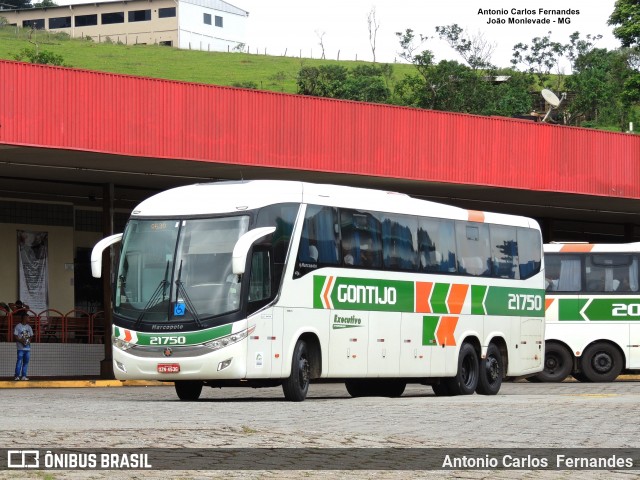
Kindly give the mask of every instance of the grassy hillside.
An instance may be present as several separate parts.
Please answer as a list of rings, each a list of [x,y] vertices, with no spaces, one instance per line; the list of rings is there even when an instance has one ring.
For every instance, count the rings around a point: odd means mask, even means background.
[[[240,83],[253,82],[261,89],[291,93],[296,93],[296,79],[302,65],[313,66],[322,64],[339,63],[335,61],[238,53],[208,52],[181,50],[165,46],[149,45],[129,45],[110,43],[100,43],[79,39],[71,39],[66,35],[12,27],[0,27],[0,59],[11,59],[25,48],[37,48],[41,51],[48,51],[63,57],[65,65],[76,68],[209,84],[229,86]],[[397,79],[413,71],[413,66],[405,64],[394,64],[394,73]],[[348,68],[366,62],[341,61],[340,64]]]

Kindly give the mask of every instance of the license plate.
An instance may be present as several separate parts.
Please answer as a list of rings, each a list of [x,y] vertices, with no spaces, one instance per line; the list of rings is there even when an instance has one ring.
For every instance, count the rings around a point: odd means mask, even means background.
[[[159,364],[158,363],[157,368],[158,373],[176,373],[180,372],[180,365],[178,364]]]

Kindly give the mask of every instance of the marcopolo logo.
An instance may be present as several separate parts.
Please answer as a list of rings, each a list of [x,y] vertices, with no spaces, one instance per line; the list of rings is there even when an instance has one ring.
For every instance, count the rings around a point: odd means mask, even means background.
[[[359,327],[363,326],[361,318],[357,317],[353,315],[349,317],[344,317],[337,315],[334,315],[332,329],[341,329]]]

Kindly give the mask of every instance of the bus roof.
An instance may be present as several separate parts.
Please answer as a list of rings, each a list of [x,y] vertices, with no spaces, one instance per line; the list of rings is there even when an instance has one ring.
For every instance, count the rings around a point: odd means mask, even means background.
[[[565,243],[552,243],[544,245],[544,253],[605,253],[640,252],[640,242],[615,244],[594,244],[584,243],[569,242]]]
[[[241,212],[279,203],[306,203],[383,212],[427,216],[529,227],[540,229],[536,221],[525,217],[485,212],[473,211],[438,203],[414,198],[402,193],[354,187],[281,180],[246,180],[203,183],[174,188],[157,194],[145,200],[136,207],[132,213],[132,217],[179,217]]]

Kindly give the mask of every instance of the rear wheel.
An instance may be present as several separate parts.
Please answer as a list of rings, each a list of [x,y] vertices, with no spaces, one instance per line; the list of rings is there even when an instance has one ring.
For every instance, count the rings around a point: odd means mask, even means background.
[[[450,395],[468,395],[474,393],[478,385],[479,373],[479,366],[478,357],[476,351],[470,343],[464,343],[461,347],[459,355],[457,372],[455,377],[445,379],[444,382],[448,390]]]
[[[571,353],[563,346],[556,343],[551,343],[546,346],[545,351],[544,370],[537,375],[537,378],[544,382],[561,382],[567,378],[570,375],[573,368],[573,358]]]
[[[623,359],[621,354],[616,347],[607,343],[596,343],[587,348],[583,353],[581,360],[581,369],[582,373],[588,381],[595,382],[610,382],[616,379],[621,372],[623,367]]]
[[[180,400],[185,401],[193,401],[198,400],[201,393],[204,384],[200,381],[193,381],[183,380],[181,381],[175,381],[174,384],[176,392]]]
[[[305,400],[308,392],[311,368],[309,359],[308,350],[306,342],[302,340],[298,340],[294,350],[291,372],[290,376],[284,381],[282,386],[286,400],[298,402]]]
[[[503,375],[503,363],[502,356],[496,345],[492,343],[488,346],[486,357],[480,362],[478,384],[476,390],[477,393],[485,395],[496,395],[499,391],[501,387]]]

